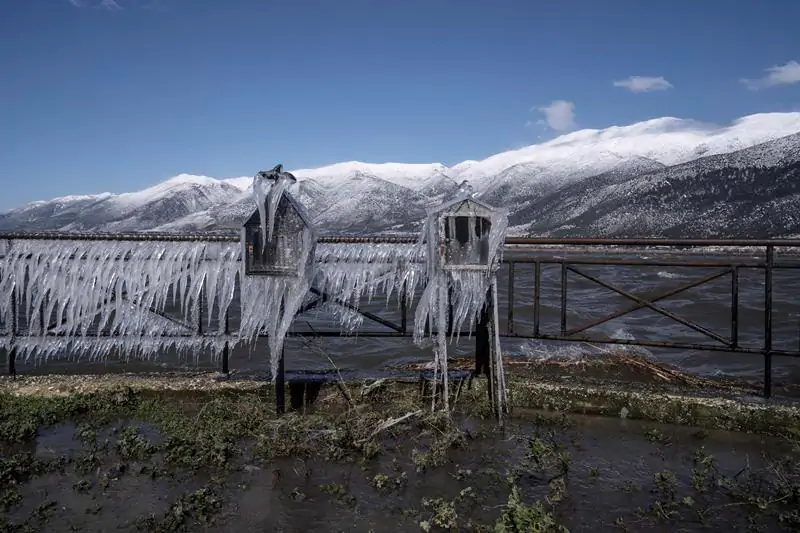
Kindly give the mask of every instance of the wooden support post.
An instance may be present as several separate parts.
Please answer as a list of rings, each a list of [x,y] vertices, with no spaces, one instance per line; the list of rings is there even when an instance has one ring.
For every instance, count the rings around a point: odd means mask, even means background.
[[[8,372],[11,377],[16,377],[16,354],[17,350],[16,343],[16,337],[18,329],[18,309],[16,293],[16,287],[12,288],[11,303],[11,329],[10,333],[11,339],[10,347],[8,351]]]
[[[222,372],[227,375],[229,375],[229,343],[227,337],[229,334],[229,314],[227,308],[223,318],[224,322],[224,327],[223,331],[226,338],[223,348],[222,355]]]
[[[284,414],[286,406],[285,389],[285,377],[284,354],[284,349],[282,348],[280,354],[277,375],[275,381],[276,407],[276,413],[280,415]]]
[[[491,338],[489,329],[492,292],[491,288],[487,293],[486,303],[481,311],[479,318],[476,325],[475,336],[475,368],[473,377],[478,377],[483,374],[487,379],[489,399],[493,402],[491,375],[490,371],[491,365],[490,355],[491,353]]]

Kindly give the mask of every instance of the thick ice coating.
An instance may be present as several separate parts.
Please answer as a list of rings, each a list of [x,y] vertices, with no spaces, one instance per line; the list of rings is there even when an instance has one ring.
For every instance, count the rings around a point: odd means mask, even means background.
[[[357,308],[363,296],[369,301],[379,294],[386,298],[387,304],[394,294],[399,302],[404,298],[407,305],[412,305],[416,288],[424,274],[424,254],[416,245],[378,244],[322,244],[317,247],[314,281],[315,288],[333,300],[337,300]],[[353,319],[351,313],[337,313],[341,324],[346,331],[353,332],[361,322]]]
[[[242,313],[239,334],[242,341],[251,342],[260,334],[266,333],[270,356],[271,374],[273,381],[276,377],[278,366],[286,335],[309,289],[313,269],[308,259],[313,250],[314,238],[310,229],[306,228],[301,242],[303,248],[297,256],[305,268],[296,276],[241,276],[241,305]]]
[[[18,240],[12,242],[0,263],[0,322],[7,325],[16,320],[18,332],[32,337],[17,337],[15,344],[21,357],[38,359],[84,351],[94,358],[104,358],[116,350],[126,357],[149,358],[166,350],[194,351],[210,348],[219,353],[227,340],[221,325],[233,298],[239,267],[239,246],[234,243],[119,241]],[[218,336],[197,336],[201,305],[209,311],[205,321],[208,333]],[[170,304],[177,304],[182,315],[182,320],[169,317],[164,311]],[[12,317],[12,301],[17,304]],[[44,332],[58,337],[43,337]],[[212,323],[217,325],[216,331],[211,329]]]
[[[452,200],[429,211],[417,246],[425,249],[427,257],[426,285],[415,313],[414,328],[414,342],[424,346],[430,333],[436,331],[436,341],[434,347],[434,380],[442,379],[444,406],[448,410],[447,327],[457,339],[465,323],[471,331],[476,320],[487,303],[487,295],[495,279],[495,273],[502,259],[502,247],[507,228],[507,211],[492,208],[473,199],[471,188],[467,183],[462,183]],[[448,310],[452,305],[452,324],[448,323]]]
[[[266,236],[268,243],[272,241],[278,204],[285,191],[298,180],[289,172],[283,172],[281,164],[269,171],[261,171],[254,176],[253,191],[260,219],[261,233]]]
[[[20,360],[40,362],[51,357],[72,357],[83,354],[93,359],[103,359],[111,355],[148,359],[171,350],[188,353],[209,350],[219,356],[226,342],[232,348],[266,332],[274,367],[293,316],[308,289],[309,275],[297,277],[253,277],[241,275],[239,243],[120,241],[17,240],[13,242],[0,262],[0,322],[7,327],[16,319],[18,336],[14,340]],[[239,329],[233,335],[225,333],[225,318],[233,301],[237,282],[241,285],[241,315]],[[202,332],[198,331],[201,308],[205,310]],[[0,342],[8,344],[12,337],[3,337]],[[182,319],[172,318],[178,309]],[[16,312],[12,314],[12,303],[16,303]]]

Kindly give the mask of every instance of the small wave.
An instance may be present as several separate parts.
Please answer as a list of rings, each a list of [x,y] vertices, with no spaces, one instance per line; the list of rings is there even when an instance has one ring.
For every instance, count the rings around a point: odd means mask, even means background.
[[[675,279],[682,278],[683,276],[679,274],[673,272],[659,271],[657,274],[658,277],[668,279]]]
[[[533,340],[519,346],[517,354],[530,360],[546,361],[550,360],[579,362],[599,355],[622,354],[622,353],[647,357],[652,357],[652,353],[646,348],[634,345],[594,343],[590,341],[585,342],[577,341],[564,344],[557,341],[553,343]],[[611,338],[622,340],[634,340],[634,336],[624,328],[616,330]]]
[[[587,356],[587,348],[574,345],[552,344],[546,344],[540,341],[531,341],[519,347],[519,351],[521,355],[531,360],[572,359],[577,360]]]

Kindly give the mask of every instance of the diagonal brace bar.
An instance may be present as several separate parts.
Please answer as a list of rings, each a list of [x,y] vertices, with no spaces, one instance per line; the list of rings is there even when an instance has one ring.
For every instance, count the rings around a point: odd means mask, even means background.
[[[175,325],[185,329],[190,332],[196,329],[191,326],[178,319],[169,316],[152,308],[150,305],[146,307],[137,302],[126,295],[117,295],[113,291],[111,302],[108,303],[114,302],[114,297],[138,307],[144,311],[164,319]]]
[[[652,304],[679,294],[695,287],[702,285],[731,273],[734,269],[728,268],[727,269],[717,272],[698,280],[693,281],[662,293],[648,300]],[[606,316],[567,331],[565,335],[570,336],[603,324],[641,309],[648,306],[638,303]]]
[[[301,307],[296,314],[298,316],[304,313],[314,309],[320,306],[323,302],[323,300],[319,298],[315,298],[315,299]]]
[[[726,346],[731,346],[731,342],[707,329],[680,317],[650,302],[628,292],[618,288],[595,277],[585,273],[569,265],[567,269],[603,287],[608,289],[675,321],[721,343]]]
[[[143,311],[147,312],[164,319],[179,327],[186,329],[188,331],[192,331],[193,327],[177,319],[160,312],[150,306],[145,307],[128,296],[124,294],[117,295],[115,289],[112,293],[110,298],[103,301],[102,305],[111,305],[117,298],[138,307]],[[47,332],[65,324],[67,320],[59,319],[49,321],[49,325],[47,327]]]
[[[308,290],[321,299],[320,303],[328,302],[329,301],[348,309],[358,313],[367,318],[399,333],[403,333],[403,328],[379,316],[369,312],[360,310],[359,308],[348,303],[332,297],[313,287]]]

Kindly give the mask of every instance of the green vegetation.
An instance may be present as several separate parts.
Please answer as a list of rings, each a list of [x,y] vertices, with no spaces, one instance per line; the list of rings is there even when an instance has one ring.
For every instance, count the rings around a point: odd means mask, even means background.
[[[268,387],[239,391],[146,391],[127,387],[93,393],[52,396],[0,393],[0,532],[128,530],[146,532],[213,531],[217,528],[341,531],[417,531],[558,532],[586,530],[589,523],[602,530],[637,531],[662,525],[668,530],[689,530],[745,524],[750,531],[800,531],[800,470],[797,421],[786,415],[788,407],[751,409],[741,406],[738,417],[728,413],[725,400],[708,401],[700,407],[674,395],[656,405],[644,400],[644,392],[580,394],[575,387],[557,387],[518,379],[510,381],[514,414],[501,430],[492,419],[483,381],[461,391],[452,416],[429,412],[430,403],[415,386],[385,382],[365,388],[358,384],[325,386],[316,404],[303,413],[273,414],[273,391]],[[640,422],[626,430],[629,448],[619,449],[618,433],[633,422],[619,419],[623,407],[628,417],[670,422],[667,413],[708,428],[754,429],[780,436],[727,442],[728,435]],[[582,419],[566,414],[574,411],[605,412],[616,419]],[[729,454],[724,449],[737,447],[760,451],[758,456]],[[724,462],[708,448],[723,450]],[[550,411],[524,411],[531,406]]]

